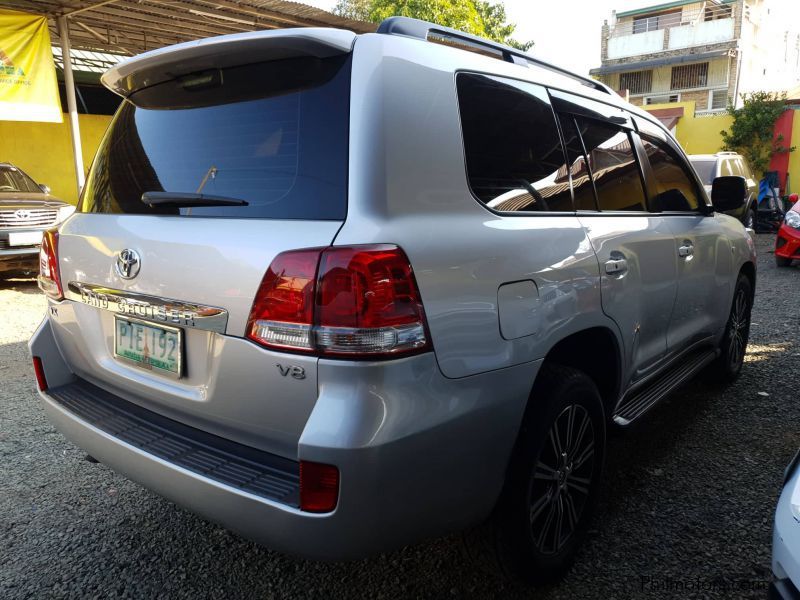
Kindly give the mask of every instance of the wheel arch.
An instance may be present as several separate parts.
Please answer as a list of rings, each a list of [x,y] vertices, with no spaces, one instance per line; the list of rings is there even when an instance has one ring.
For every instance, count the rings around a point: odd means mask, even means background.
[[[751,301],[755,295],[756,281],[756,267],[751,261],[746,262],[740,267],[739,274],[743,274],[750,280],[752,290],[752,294]]]
[[[557,342],[547,353],[544,361],[574,368],[583,372],[593,380],[599,391],[607,418],[611,417],[621,392],[622,369],[623,363],[620,341],[609,327],[597,326],[575,332]]]

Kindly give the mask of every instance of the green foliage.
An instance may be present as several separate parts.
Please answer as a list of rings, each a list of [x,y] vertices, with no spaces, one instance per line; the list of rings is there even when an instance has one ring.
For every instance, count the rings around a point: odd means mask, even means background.
[[[533,42],[520,43],[511,37],[516,26],[506,21],[505,7],[501,4],[493,4],[487,0],[338,0],[333,13],[348,18],[379,23],[384,19],[393,16],[406,16],[432,22],[510,45],[521,50],[527,50],[533,46]]]
[[[372,0],[338,0],[332,12],[339,16],[350,19],[364,21],[369,21],[369,15],[371,8]]]
[[[756,92],[742,95],[743,106],[737,109],[729,104],[727,111],[734,119],[729,131],[722,131],[723,149],[740,153],[745,157],[755,173],[761,176],[768,170],[770,161],[774,154],[792,152],[796,148],[783,146],[783,135],[774,138],[774,125],[776,121],[786,109],[785,103],[786,95],[779,95],[766,92]]]

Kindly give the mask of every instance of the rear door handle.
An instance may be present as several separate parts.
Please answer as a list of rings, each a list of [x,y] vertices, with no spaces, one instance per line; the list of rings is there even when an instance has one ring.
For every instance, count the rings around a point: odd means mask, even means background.
[[[628,268],[627,260],[624,258],[617,259],[610,259],[605,262],[605,273],[612,275],[621,275],[627,272]]]
[[[694,247],[692,243],[688,242],[683,242],[685,243],[678,248],[678,255],[681,257],[688,257],[693,256],[694,252]]]

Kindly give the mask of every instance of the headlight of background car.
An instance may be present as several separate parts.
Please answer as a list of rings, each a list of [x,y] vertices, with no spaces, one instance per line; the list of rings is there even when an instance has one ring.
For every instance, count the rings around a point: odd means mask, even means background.
[[[68,205],[58,209],[58,215],[57,222],[60,223],[62,222],[75,212],[76,208],[75,206]]]
[[[800,229],[800,213],[794,211],[790,211],[786,213],[785,219],[785,223],[789,226],[796,229]]]

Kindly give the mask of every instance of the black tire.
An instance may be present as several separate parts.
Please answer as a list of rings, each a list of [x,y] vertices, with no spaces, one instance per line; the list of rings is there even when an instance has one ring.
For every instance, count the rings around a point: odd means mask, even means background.
[[[789,258],[783,257],[776,255],[775,258],[776,266],[780,268],[787,267],[791,266],[792,260],[793,259]]]
[[[510,578],[532,584],[540,584],[560,579],[568,571],[586,535],[598,497],[605,455],[605,417],[600,395],[593,381],[579,370],[552,364],[542,367],[531,395],[528,408],[511,459],[503,492],[489,521],[466,535],[468,552],[484,566],[490,566]]]
[[[752,283],[746,275],[740,274],[737,280],[731,308],[723,337],[720,346],[720,356],[710,365],[709,370],[712,378],[721,383],[730,383],[737,379],[741,371],[748,343],[753,299]]]

